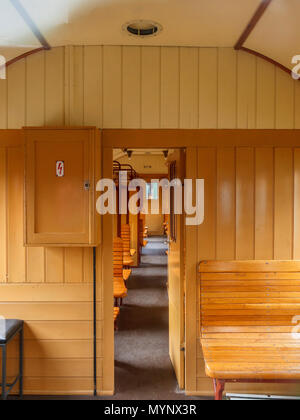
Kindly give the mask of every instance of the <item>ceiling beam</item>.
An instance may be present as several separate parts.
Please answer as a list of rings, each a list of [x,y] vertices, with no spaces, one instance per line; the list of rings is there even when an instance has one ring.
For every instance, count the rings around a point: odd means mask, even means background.
[[[270,5],[272,1],[273,0],[262,0],[256,11],[245,29],[235,46],[235,50],[240,50],[251,34],[260,20],[267,9]]]
[[[39,29],[36,24],[23,6],[20,2],[20,0],[10,0],[11,3],[22,18],[27,25],[38,40],[40,43],[43,49],[48,50],[52,49],[51,48],[51,47]]]

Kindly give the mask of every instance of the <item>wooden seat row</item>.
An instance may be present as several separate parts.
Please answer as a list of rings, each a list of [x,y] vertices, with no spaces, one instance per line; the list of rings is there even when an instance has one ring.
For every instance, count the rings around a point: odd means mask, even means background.
[[[214,382],[216,400],[221,400],[226,382],[252,382],[283,383],[300,382],[300,339],[297,328],[297,317],[300,313],[300,261],[254,261],[207,261],[201,262],[199,267],[201,312],[201,341],[205,363],[206,373]]]

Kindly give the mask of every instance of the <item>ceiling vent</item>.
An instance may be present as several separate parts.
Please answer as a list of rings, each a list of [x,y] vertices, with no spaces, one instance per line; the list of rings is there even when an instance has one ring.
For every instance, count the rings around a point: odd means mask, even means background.
[[[162,26],[156,22],[144,20],[137,20],[126,23],[123,27],[123,31],[127,32],[129,35],[142,38],[149,37],[157,36],[162,30]]]

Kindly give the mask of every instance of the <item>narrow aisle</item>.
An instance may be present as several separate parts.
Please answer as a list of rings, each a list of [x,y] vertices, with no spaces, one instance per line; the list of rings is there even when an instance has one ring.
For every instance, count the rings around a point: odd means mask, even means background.
[[[168,311],[167,277],[168,273],[165,238],[159,237],[148,238],[148,246],[144,248],[140,267],[134,270],[128,282],[128,295],[121,310],[121,315],[119,321],[119,330],[115,336],[115,343],[116,395],[111,399],[127,399],[131,400],[146,399],[152,400],[159,399],[169,400],[184,399],[190,399],[182,393],[177,393],[177,381],[169,358]]]

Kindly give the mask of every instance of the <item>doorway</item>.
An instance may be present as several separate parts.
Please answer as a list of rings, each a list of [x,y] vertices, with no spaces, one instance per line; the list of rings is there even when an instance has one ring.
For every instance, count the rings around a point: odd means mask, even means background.
[[[112,159],[113,177],[121,170],[128,172],[128,179],[138,177],[145,181],[148,214],[135,216],[118,214],[113,217],[113,240],[120,236],[126,243],[125,226],[129,229],[129,248],[125,253],[129,258],[124,268],[131,274],[124,282],[127,296],[114,300],[115,314],[118,310],[115,337],[115,398],[134,399],[139,397],[153,399],[159,398],[168,399],[182,399],[182,394],[176,393],[180,389],[184,389],[184,309],[185,284],[184,261],[184,232],[183,215],[175,214],[173,202],[174,191],[171,187],[170,215],[164,215],[162,207],[162,193],[156,180],[167,179],[171,181],[176,178],[183,180],[185,176],[185,151],[178,149],[113,149]],[[150,214],[155,201],[159,201],[158,212]]]

